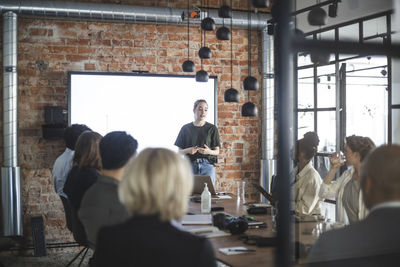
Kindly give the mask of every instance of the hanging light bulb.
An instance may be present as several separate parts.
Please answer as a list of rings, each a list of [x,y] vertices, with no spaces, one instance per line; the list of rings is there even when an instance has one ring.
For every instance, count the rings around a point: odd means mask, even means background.
[[[195,66],[194,62],[189,59],[189,44],[190,40],[189,25],[189,21],[190,17],[189,12],[190,0],[188,0],[187,3],[188,22],[187,23],[187,39],[188,43],[187,46],[188,52],[187,50],[188,56],[187,60],[183,62],[182,67],[183,72],[194,72],[195,70]]]
[[[233,88],[230,88],[226,90],[224,94],[224,101],[227,102],[239,102],[239,94],[237,90]]]
[[[253,6],[257,8],[264,8],[268,7],[269,1],[267,0],[252,0]]]
[[[188,59],[189,60],[184,61],[182,65],[182,68],[183,72],[194,72],[195,68],[195,66],[194,62]]]
[[[203,70],[199,70],[196,74],[196,78],[195,76],[196,82],[208,82],[209,76],[207,72]]]
[[[216,27],[215,22],[210,16],[209,18],[209,6],[207,12],[207,17],[203,19],[202,18],[201,25],[202,30],[207,31],[214,31]],[[208,2],[207,5],[208,7]]]
[[[248,91],[248,102],[247,102],[242,106],[241,111],[241,115],[245,117],[252,117],[257,115],[257,108],[254,104],[250,102],[250,90],[257,90],[258,88],[258,84],[257,79],[252,76],[251,75],[251,21],[250,4],[250,0],[248,3],[248,38],[249,42],[248,47],[248,68],[249,76],[244,79],[243,85],[244,89]]]
[[[201,22],[201,26],[202,30],[207,31],[214,31],[216,27],[215,25],[215,21],[210,17],[208,17],[204,18]]]
[[[249,3],[248,22],[248,68],[249,76],[247,76],[243,82],[243,86],[244,90],[258,90],[258,82],[256,78],[252,76],[251,75],[251,18],[250,9],[250,5]]]
[[[231,88],[227,89],[224,94],[224,101],[227,102],[239,102],[239,92],[235,89],[233,87],[233,36],[231,36],[231,44],[230,42],[231,48],[231,60],[230,64],[231,70]],[[233,26],[233,16],[231,16],[230,27],[232,32]],[[232,5],[232,0],[231,1],[231,7]]]
[[[222,5],[219,9],[218,12],[218,16],[222,18],[232,18],[232,8],[230,6],[226,5]]]
[[[231,38],[231,32],[227,27],[223,26],[224,27],[220,27],[217,31],[216,36],[218,40],[230,40]]]
[[[245,90],[257,90],[259,89],[259,85],[257,79],[255,77],[251,76],[247,76],[243,82],[244,91]]]
[[[326,25],[327,21],[327,15],[326,11],[322,8],[317,6],[317,7],[312,8],[310,12],[308,14],[307,19],[310,25],[315,26],[321,26]]]
[[[252,103],[251,102],[247,102],[242,106],[241,111],[241,115],[246,117],[250,117],[257,116],[258,111],[256,106]]]

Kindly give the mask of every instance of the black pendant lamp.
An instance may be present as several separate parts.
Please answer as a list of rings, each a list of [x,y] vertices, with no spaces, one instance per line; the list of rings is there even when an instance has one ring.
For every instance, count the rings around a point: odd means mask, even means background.
[[[245,102],[247,103],[243,104],[241,111],[241,115],[245,117],[252,117],[257,116],[258,111],[256,106],[253,103],[249,102]]]
[[[237,90],[233,88],[233,37],[232,35],[231,42],[231,88],[227,89],[224,94],[224,101],[227,102],[239,102],[239,94]],[[233,18],[231,16],[231,24],[230,26],[232,32],[232,22]],[[232,0],[231,1],[231,6],[232,4]]]
[[[268,7],[268,2],[270,1],[266,0],[253,0],[252,2],[254,7],[259,8],[264,8]]]
[[[257,79],[252,76],[251,75],[251,25],[250,0],[248,0],[248,10],[249,8],[248,15],[248,44],[249,42],[248,49],[248,68],[249,76],[245,78],[244,82],[243,83],[244,90],[248,90],[248,102],[247,102],[242,106],[241,111],[241,115],[245,117],[250,117],[257,116],[257,108],[254,104],[250,102],[250,91],[254,90],[258,90],[258,83]]]
[[[216,36],[218,40],[230,40],[231,38],[231,32],[228,28],[224,26],[224,22],[223,25],[223,26],[218,29],[216,33]]]
[[[330,61],[330,53],[326,52],[316,51],[312,51],[310,54],[311,62],[319,66],[323,65],[327,65]]]
[[[209,18],[209,8],[207,12],[207,17],[203,18],[201,22],[201,27],[203,31],[214,31],[216,27],[215,22],[210,16]],[[207,6],[209,6],[208,4],[208,0],[207,1]]]
[[[258,86],[259,87],[257,79],[255,77],[251,76],[251,18],[250,7],[250,3],[249,3],[248,22],[248,70],[249,76],[246,77],[243,83],[244,90],[258,90]]]
[[[318,6],[317,6],[313,8],[312,8],[307,17],[308,23],[313,26],[321,26],[326,25],[327,21],[327,12],[322,8]]]
[[[195,65],[193,61],[189,60],[189,51],[190,45],[189,25],[190,13],[189,9],[190,5],[190,0],[188,0],[187,3],[187,12],[188,16],[187,29],[187,39],[188,45],[187,43],[188,54],[188,58],[187,60],[183,62],[182,67],[183,72],[194,72],[195,70]]]
[[[223,26],[218,29],[216,33],[216,36],[218,40],[230,40],[231,38],[231,31],[226,27],[225,26],[224,22],[224,18],[232,18],[232,10],[229,6],[225,5],[222,5],[218,11],[219,18],[220,17],[221,17],[223,22]]]
[[[218,12],[218,16],[222,18],[232,18],[232,10],[231,6],[226,5],[222,5],[219,9]]]
[[[199,50],[198,55],[200,59],[207,59],[211,58],[212,54],[210,49],[206,46],[206,30],[203,29],[203,25],[201,28],[201,44],[203,45]],[[204,35],[204,45],[203,42],[203,33]],[[204,20],[203,18],[202,22],[203,24],[203,20]]]
[[[211,50],[207,47],[205,46],[206,38],[206,32],[201,30],[203,29],[201,27],[200,31],[201,37],[201,43],[203,46],[199,51],[199,56],[201,64],[201,68],[200,70],[196,72],[196,76],[195,78],[196,82],[208,82],[209,77],[208,73],[204,70],[203,71],[203,66],[202,62],[203,58],[211,58]],[[203,42],[203,32],[204,34],[204,45]]]
[[[200,71],[196,72],[196,78],[195,76],[196,82],[208,82],[209,76],[207,72],[203,70],[198,70]]]

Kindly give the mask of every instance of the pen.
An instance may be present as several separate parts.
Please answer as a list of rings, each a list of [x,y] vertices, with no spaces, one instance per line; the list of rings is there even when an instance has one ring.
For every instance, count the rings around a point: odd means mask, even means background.
[[[229,252],[254,252],[257,250],[251,249],[228,249]]]

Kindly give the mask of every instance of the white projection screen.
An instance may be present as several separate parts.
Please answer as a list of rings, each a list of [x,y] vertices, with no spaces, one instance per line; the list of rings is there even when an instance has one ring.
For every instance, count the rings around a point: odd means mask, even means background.
[[[193,104],[198,99],[205,99],[209,105],[207,121],[216,125],[216,77],[210,77],[208,82],[196,82],[194,76],[180,76],[144,74],[98,73],[69,72],[69,125],[76,123],[85,124],[103,136],[112,131],[125,131],[132,135],[139,143],[138,152],[148,147],[163,147],[178,151],[174,143],[181,127],[185,124],[193,121]]]

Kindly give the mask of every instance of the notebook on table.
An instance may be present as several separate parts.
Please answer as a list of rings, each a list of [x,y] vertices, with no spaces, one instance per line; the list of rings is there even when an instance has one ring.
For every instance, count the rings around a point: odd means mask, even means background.
[[[194,180],[192,194],[200,194],[203,192],[204,188],[204,184],[207,183],[207,185],[208,189],[212,196],[216,196],[216,194],[211,178],[211,176],[205,175],[194,175]]]

